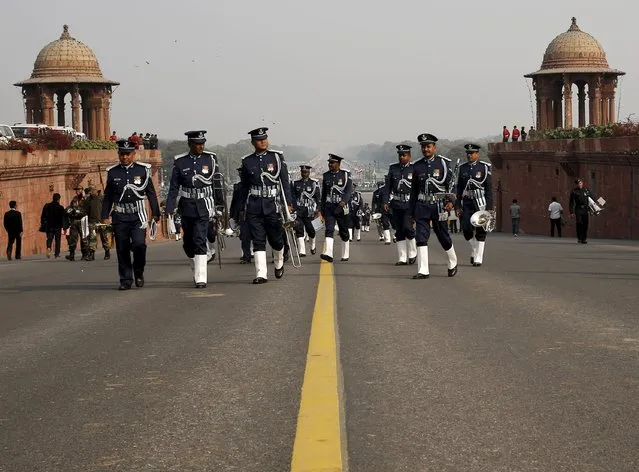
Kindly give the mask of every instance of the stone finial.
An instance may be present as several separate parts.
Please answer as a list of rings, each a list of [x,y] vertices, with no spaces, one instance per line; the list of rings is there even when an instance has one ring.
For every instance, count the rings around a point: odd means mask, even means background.
[[[572,22],[570,27],[568,31],[580,31],[580,29],[577,24],[577,20],[576,17],[572,17],[571,20]]]
[[[65,24],[64,26],[63,24],[63,32],[60,38],[61,40],[66,39],[71,39],[71,37],[69,33],[69,26]]]

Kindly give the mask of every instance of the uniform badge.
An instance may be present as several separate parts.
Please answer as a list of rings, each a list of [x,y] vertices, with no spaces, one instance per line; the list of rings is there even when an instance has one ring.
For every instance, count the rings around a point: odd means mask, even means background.
[[[480,177],[481,179],[481,173],[479,170],[477,173],[476,171],[475,178],[479,179]]]
[[[343,180],[340,178],[338,181],[338,185],[343,185]]]
[[[133,182],[136,185],[140,185],[142,183],[142,179],[141,176],[135,176]]]
[[[412,180],[413,176],[412,172],[411,174],[410,172],[407,176],[408,181],[409,180]]]
[[[311,187],[307,187],[306,190],[307,192],[311,192],[312,190],[312,188]]]
[[[274,165],[273,163],[269,163],[267,166],[267,171],[269,172],[273,172],[274,170]]]
[[[440,175],[440,169],[434,169],[433,172],[433,177],[439,177]]]
[[[209,167],[207,166],[202,166],[202,173],[204,174],[208,174],[209,172]]]

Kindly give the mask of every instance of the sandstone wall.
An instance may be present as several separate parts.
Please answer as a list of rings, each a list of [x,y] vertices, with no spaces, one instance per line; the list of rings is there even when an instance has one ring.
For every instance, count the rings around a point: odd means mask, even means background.
[[[7,211],[11,200],[16,200],[18,210],[22,212],[24,224],[23,245],[23,256],[46,253],[45,234],[39,232],[40,217],[43,205],[52,200],[53,193],[58,193],[62,196],[61,203],[66,207],[75,194],[73,188],[79,185],[83,187],[93,184],[99,189],[103,188],[102,183],[106,184],[106,168],[118,162],[117,152],[113,150],[66,150],[62,151],[42,151],[30,154],[24,154],[20,151],[0,151],[0,213]],[[137,151],[137,160],[152,164],[153,181],[159,193],[158,173],[161,166],[161,153],[157,150]],[[0,231],[0,257],[4,257],[7,241],[7,235],[3,227]],[[66,241],[63,236],[63,252],[67,250]]]
[[[498,222],[497,230],[511,232],[509,206],[515,197],[521,206],[521,227],[527,234],[549,235],[550,227],[547,210],[551,197],[555,195],[564,208],[568,224],[564,229],[566,236],[575,237],[575,224],[569,220],[569,195],[577,177],[581,177],[597,197],[602,196],[606,201],[605,210],[598,216],[590,218],[589,236],[595,238],[639,239],[639,137],[621,137],[572,140],[557,140],[508,143],[496,143],[489,145],[489,157],[493,165],[493,188],[496,198]]]

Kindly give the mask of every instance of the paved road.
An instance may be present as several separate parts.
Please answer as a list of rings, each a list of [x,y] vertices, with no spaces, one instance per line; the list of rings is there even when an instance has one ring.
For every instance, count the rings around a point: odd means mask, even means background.
[[[468,267],[468,245],[455,234],[461,268],[457,277],[447,279],[443,253],[435,240],[431,250],[431,279],[411,281],[415,267],[394,267],[394,246],[383,246],[372,231],[351,249],[351,262],[333,264],[349,470],[358,472],[431,471],[639,471],[639,327],[637,303],[639,288],[639,245],[631,243],[591,241],[587,247],[568,240],[490,235],[483,268]],[[146,288],[118,293],[115,261],[76,262],[39,260],[0,262],[0,471],[207,471],[280,472],[289,471],[319,275],[319,257],[307,257],[301,270],[288,269],[284,279],[259,286],[250,285],[253,269],[228,258],[223,272],[211,265],[209,287],[201,292],[191,288],[190,271],[178,243],[151,243]]]

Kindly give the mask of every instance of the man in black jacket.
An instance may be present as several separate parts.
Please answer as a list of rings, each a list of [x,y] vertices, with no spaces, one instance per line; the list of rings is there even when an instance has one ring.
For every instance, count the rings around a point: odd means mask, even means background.
[[[12,256],[14,241],[16,246],[15,257],[16,260],[21,259],[21,249],[23,229],[22,214],[16,209],[17,203],[13,200],[9,202],[9,210],[4,215],[4,227],[8,234],[7,256],[8,260],[12,260]]]
[[[589,208],[588,199],[590,198],[595,199],[593,194],[588,189],[584,187],[584,180],[580,178],[575,181],[576,187],[571,191],[569,202],[569,209],[571,218],[575,217],[578,243],[583,244],[587,244],[587,235],[589,220]]]
[[[44,228],[46,235],[47,258],[51,258],[51,250],[53,241],[55,238],[55,245],[54,258],[60,258],[61,233],[64,223],[65,212],[64,208],[60,203],[61,195],[58,193],[54,193],[52,201],[44,205],[41,216],[41,227]]]

